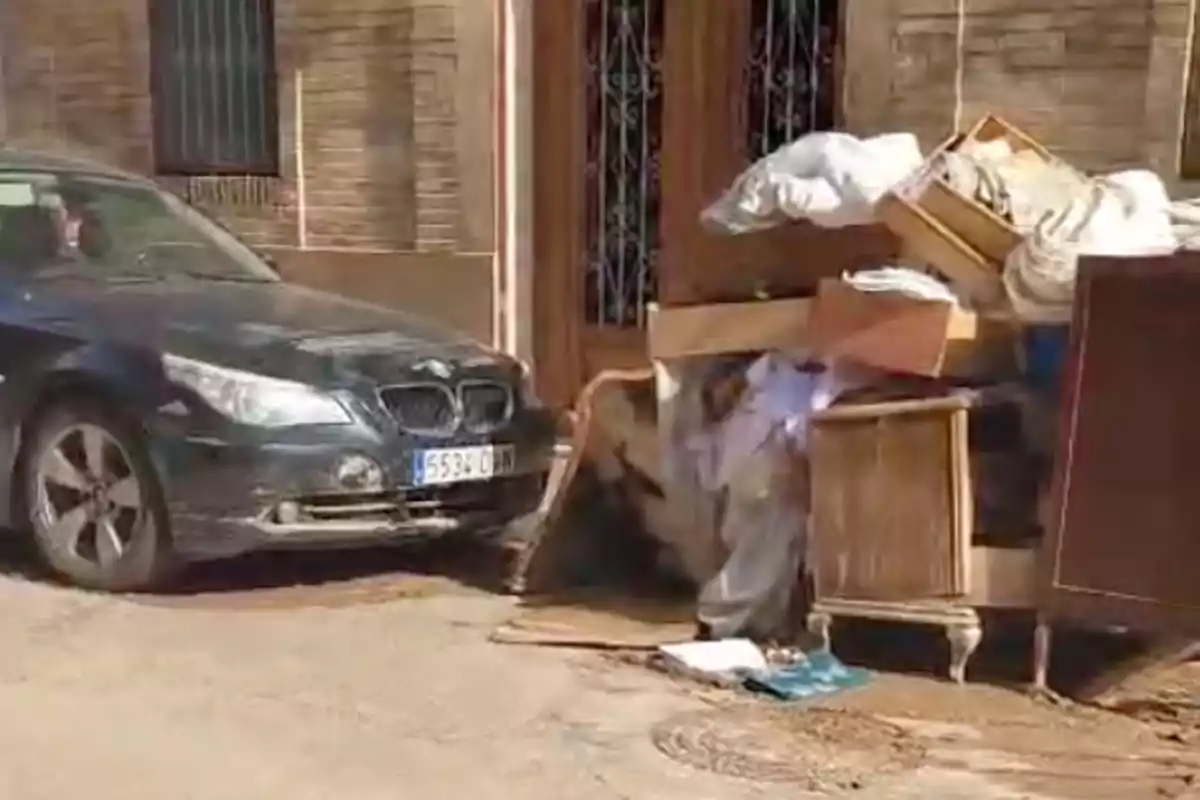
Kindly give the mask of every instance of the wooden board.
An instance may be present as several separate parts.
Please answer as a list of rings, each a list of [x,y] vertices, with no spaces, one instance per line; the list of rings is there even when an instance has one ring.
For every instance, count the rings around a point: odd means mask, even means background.
[[[674,307],[649,307],[647,338],[650,358],[660,360],[696,356],[776,350],[789,351],[802,350],[806,345],[811,298],[796,298],[738,303],[727,303]]]
[[[973,514],[967,451],[967,408],[970,401],[960,397],[875,404],[869,407],[836,407],[815,416],[810,441],[812,493],[812,555],[817,598],[877,601],[913,600],[961,597],[969,592],[968,560]]]
[[[1200,329],[1200,253],[1182,253],[1175,256],[1137,259],[1093,258],[1081,259],[1056,468],[1054,517],[1048,531],[1049,547],[1041,599],[1043,614],[1101,626],[1118,625],[1200,637],[1200,435],[1200,361],[1195,356]]]
[[[891,292],[863,292],[840,280],[828,280],[821,283],[810,314],[808,338],[814,352],[826,358],[845,358],[883,370],[935,377],[948,376],[961,377],[986,376],[994,381],[1015,373],[1016,336],[1012,327],[940,301],[922,300]]]
[[[1001,302],[1005,298],[1000,266],[991,261],[947,227],[924,208],[895,192],[889,192],[879,202],[877,211],[883,223],[899,241],[901,250],[907,257],[936,270],[948,280],[960,296],[982,306],[990,306]]]
[[[582,596],[554,598],[533,598],[525,602],[517,615],[496,629],[491,638],[499,643],[603,649],[653,649],[661,645],[691,640],[695,632],[695,622],[691,605],[653,599]]]

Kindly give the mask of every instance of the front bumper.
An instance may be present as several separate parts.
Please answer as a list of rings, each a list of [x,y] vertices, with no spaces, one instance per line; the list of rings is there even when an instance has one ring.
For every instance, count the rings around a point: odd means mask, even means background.
[[[538,418],[490,439],[470,438],[442,441],[397,440],[386,442],[361,430],[331,431],[310,441],[270,442],[158,432],[152,448],[162,476],[176,551],[186,559],[220,558],[258,549],[315,546],[342,547],[463,532],[482,534],[498,531],[538,509],[555,451],[554,421]],[[413,452],[432,447],[461,447],[490,443],[513,448],[514,457],[506,474],[487,479],[429,487],[414,487]],[[382,470],[382,485],[364,488],[346,486],[338,480],[337,464],[348,455],[367,457]]]

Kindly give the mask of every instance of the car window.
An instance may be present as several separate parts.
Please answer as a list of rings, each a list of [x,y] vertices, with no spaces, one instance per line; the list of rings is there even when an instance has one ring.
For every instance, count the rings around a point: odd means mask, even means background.
[[[226,231],[175,197],[150,186],[124,181],[74,176],[14,176],[0,174],[0,269],[36,278],[67,275],[103,278],[114,276],[183,277],[265,281],[277,279],[271,269],[251,250]]]

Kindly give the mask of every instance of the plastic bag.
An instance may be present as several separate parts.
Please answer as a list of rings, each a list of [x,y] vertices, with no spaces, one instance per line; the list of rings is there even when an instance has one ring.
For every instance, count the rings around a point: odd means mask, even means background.
[[[740,175],[723,196],[702,213],[702,221],[710,227],[728,233],[740,234],[769,228],[789,219],[806,220],[823,227],[834,228],[871,224],[875,221],[874,206],[885,193],[922,165],[922,158],[917,138],[911,134],[887,134],[863,140],[845,133],[826,132],[807,135],[761,159]]]

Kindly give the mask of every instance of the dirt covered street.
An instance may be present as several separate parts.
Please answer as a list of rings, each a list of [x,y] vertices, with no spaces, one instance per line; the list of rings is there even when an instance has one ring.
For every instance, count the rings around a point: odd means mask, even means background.
[[[782,705],[673,678],[611,654],[491,643],[489,634],[513,614],[514,601],[389,553],[361,555],[351,567],[324,568],[309,555],[296,562],[208,570],[176,596],[121,598],[84,594],[13,574],[0,580],[6,655],[0,663],[0,712],[9,722],[0,734],[0,797],[16,800],[195,798],[219,800],[505,796],[557,800],[576,798],[741,798],[854,797],[866,800],[1028,798],[1181,798],[1200,775],[1196,709],[1200,669],[1187,665],[1136,689],[1127,715],[1071,708],[984,684],[959,688],[925,677],[878,675],[869,686],[811,705]],[[377,574],[360,576],[372,562]]]

